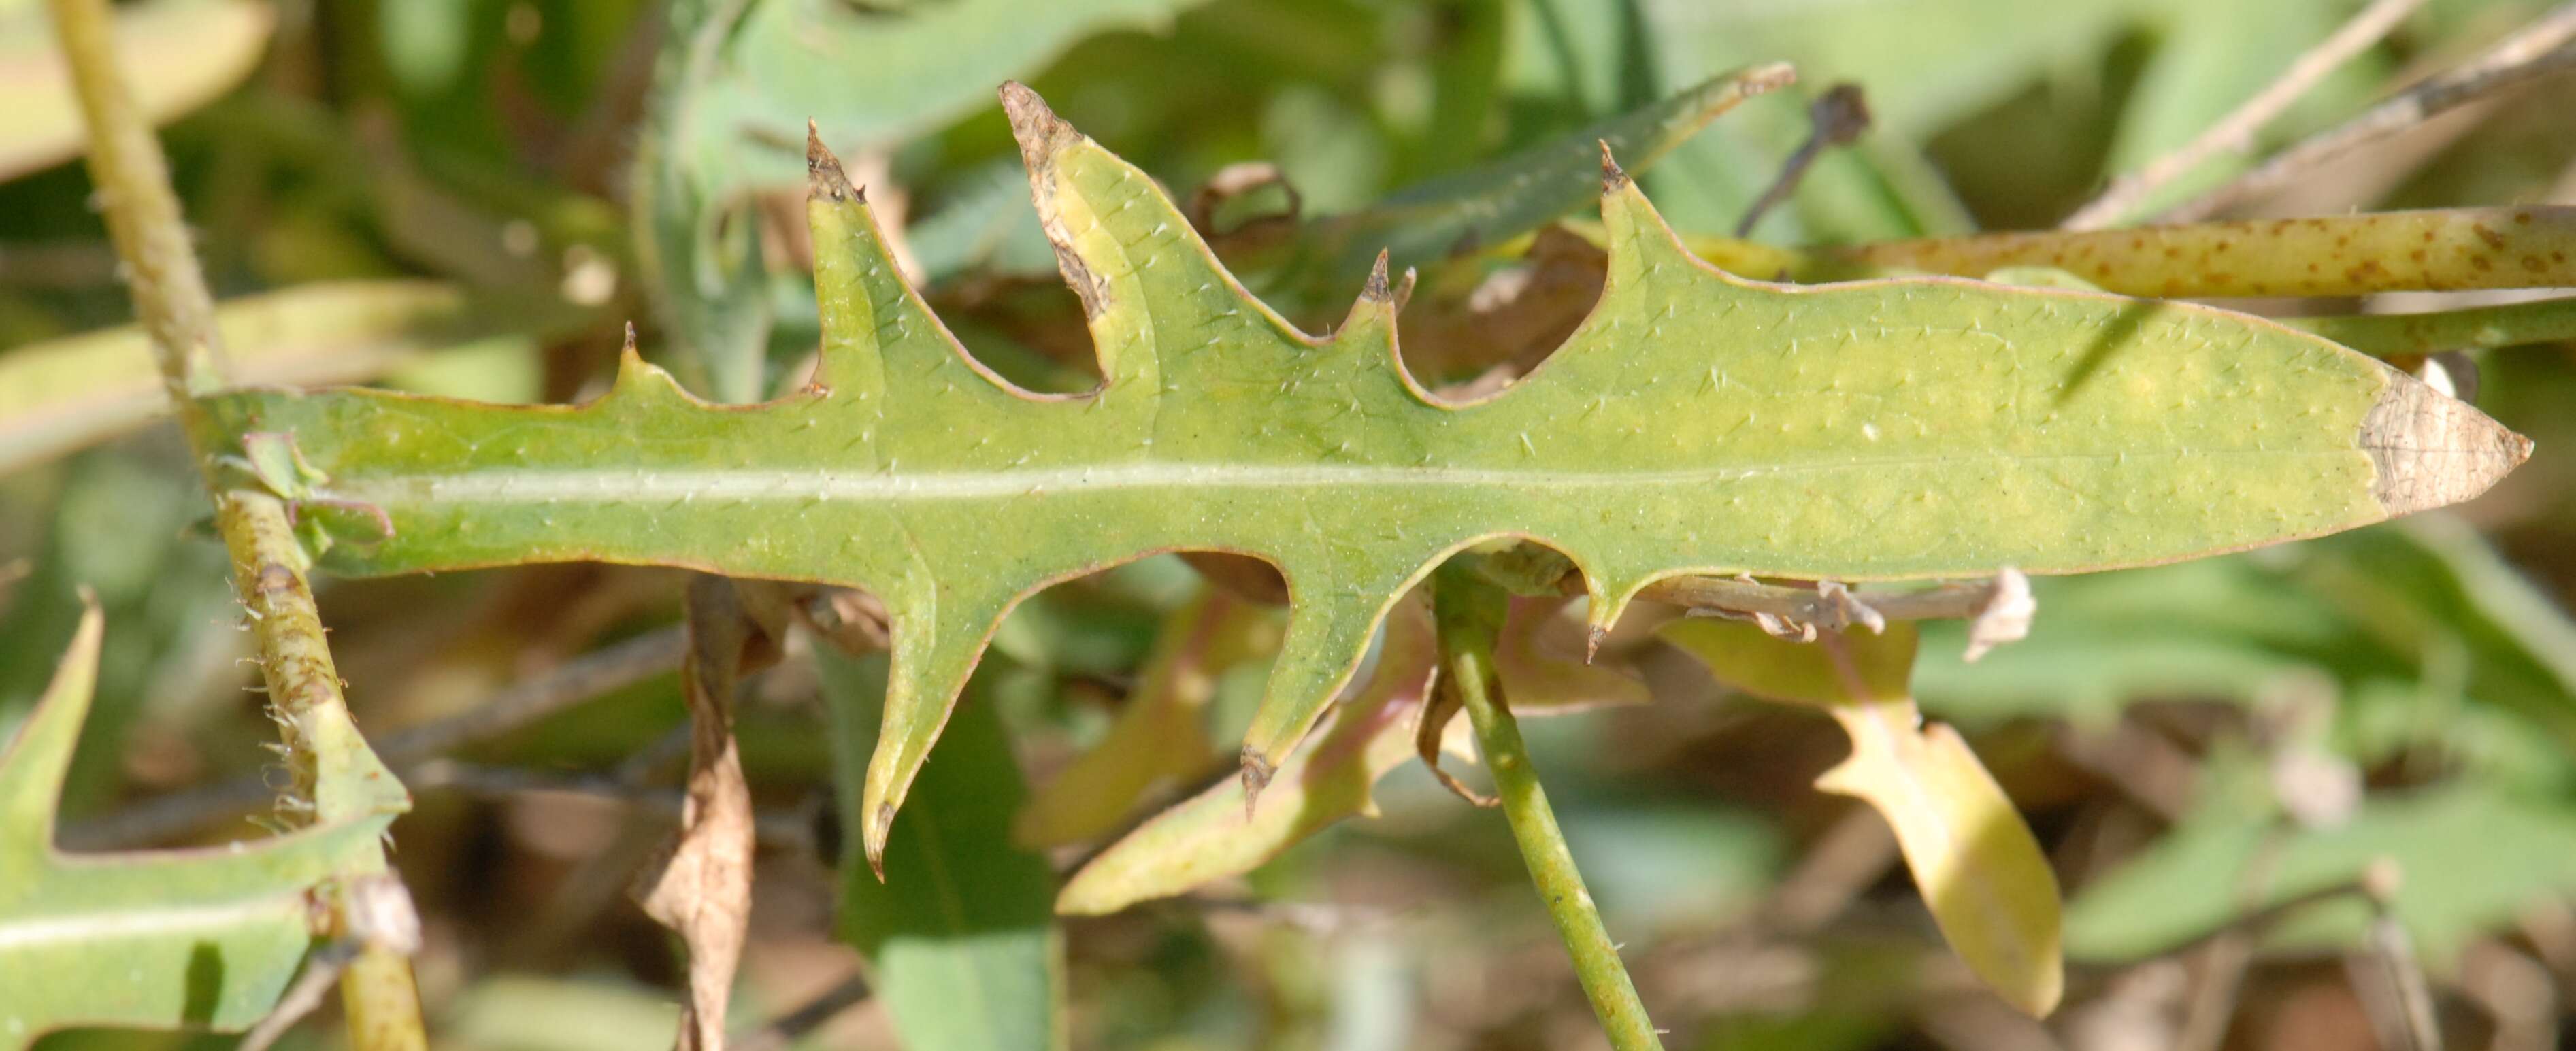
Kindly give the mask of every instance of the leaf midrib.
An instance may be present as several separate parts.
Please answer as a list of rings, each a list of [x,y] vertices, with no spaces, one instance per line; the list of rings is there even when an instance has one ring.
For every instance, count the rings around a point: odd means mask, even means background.
[[[1958,463],[2037,464],[2239,456],[2350,457],[2358,450],[2344,449],[2198,449],[2042,454],[1920,455],[1629,471],[1579,471],[1539,467],[1476,467],[1370,464],[1238,464],[1167,461],[1098,466],[954,472],[905,472],[752,468],[702,469],[513,469],[441,474],[392,473],[356,478],[320,491],[329,498],[384,505],[448,502],[469,504],[776,499],[802,501],[953,501],[1114,490],[1329,489],[1352,487],[1604,488],[1725,483],[1769,476],[1903,469]]]

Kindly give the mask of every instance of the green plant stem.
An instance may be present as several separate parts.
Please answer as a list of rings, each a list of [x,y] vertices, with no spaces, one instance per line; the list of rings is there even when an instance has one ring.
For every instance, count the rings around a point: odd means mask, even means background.
[[[1617,1051],[1660,1050],[1661,1042],[1590,896],[1544,794],[1494,670],[1493,650],[1508,607],[1508,594],[1472,569],[1454,562],[1435,572],[1434,608],[1439,630],[1441,688],[1456,689],[1470,718],[1503,809],[1530,874],[1575,965],[1578,979]]]
[[[408,805],[407,795],[364,742],[351,720],[304,569],[306,557],[295,539],[286,504],[270,492],[230,482],[220,458],[236,437],[222,432],[195,399],[227,385],[213,303],[189,240],[157,138],[115,65],[110,11],[106,0],[52,0],[52,14],[90,135],[89,166],[113,240],[126,269],[136,308],[216,509],[216,522],[232,559],[235,587],[252,624],[265,684],[291,756],[295,798],[310,803],[309,812],[289,816],[311,824]],[[402,957],[372,945],[341,978],[352,1043],[362,1051],[408,1051],[426,1047],[415,988]]]
[[[2283,324],[2314,333],[2364,353],[2383,358],[2458,350],[2505,347],[2576,339],[2576,297],[2562,297],[2516,303],[2414,313],[2346,315],[2280,319]]]

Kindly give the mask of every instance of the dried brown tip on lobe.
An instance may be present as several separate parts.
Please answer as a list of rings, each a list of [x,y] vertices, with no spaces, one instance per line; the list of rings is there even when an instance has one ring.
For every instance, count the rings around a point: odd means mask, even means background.
[[[2372,494],[2389,517],[2462,502],[2479,495],[2526,460],[2534,449],[2533,441],[2501,425],[2482,412],[2406,374],[2389,369],[2390,383],[2359,426],[2358,441],[2377,469]]]
[[[1245,814],[1247,822],[1251,819],[1258,796],[1275,775],[1275,767],[1256,752],[1248,748],[1241,753],[1241,779],[1245,794]]]
[[[1002,105],[1028,168],[1033,172],[1040,171],[1050,163],[1047,159],[1079,138],[1079,133],[1054,113],[1037,93],[1017,81],[1006,81],[999,90]]]
[[[820,140],[818,125],[809,117],[807,152],[809,180],[809,200],[864,201],[863,191],[855,189],[849,181],[839,160]]]
[[[1598,140],[1601,153],[1603,193],[1616,193],[1628,185],[1629,177],[1617,163],[1612,153],[1611,148],[1606,140]]]
[[[631,320],[624,323],[622,350],[622,355],[632,355],[637,353],[637,332],[634,324]]]
[[[1408,267],[1397,283],[1392,293],[1392,304],[1399,313],[1406,307],[1415,288],[1418,276],[1415,268]]]
[[[883,855],[895,812],[891,805],[881,804],[870,818],[863,844],[867,860],[873,873],[881,884],[885,881]]]
[[[1393,299],[1389,284],[1389,256],[1387,250],[1382,249],[1376,257],[1361,294],[1364,300],[1379,303],[1390,303]]]
[[[1740,77],[1743,92],[1748,95],[1765,93],[1792,85],[1797,81],[1797,73],[1793,64],[1785,62],[1774,62],[1750,68]]]

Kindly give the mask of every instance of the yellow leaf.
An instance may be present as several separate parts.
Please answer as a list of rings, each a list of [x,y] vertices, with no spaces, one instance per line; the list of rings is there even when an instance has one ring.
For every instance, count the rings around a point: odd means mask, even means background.
[[[2038,843],[1995,780],[1951,727],[1925,726],[1906,685],[1917,642],[1913,624],[1895,623],[1883,635],[1823,633],[1815,644],[1777,638],[1748,623],[1693,618],[1666,626],[1663,636],[1708,664],[1719,678],[1766,699],[1824,707],[1852,739],[1852,756],[1817,779],[1818,788],[1862,799],[1880,812],[1894,829],[1903,855],[1945,939],[1978,976],[2010,1003],[2036,1017],[2050,1013],[2063,993],[2060,890]]]

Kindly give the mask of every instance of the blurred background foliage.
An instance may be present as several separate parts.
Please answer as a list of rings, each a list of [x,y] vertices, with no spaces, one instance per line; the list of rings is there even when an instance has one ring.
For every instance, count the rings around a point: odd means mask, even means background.
[[[244,371],[285,382],[361,381],[490,400],[570,400],[602,389],[626,319],[702,393],[747,401],[790,381],[817,334],[801,231],[802,121],[810,116],[899,231],[917,280],[978,356],[1033,388],[1083,390],[1093,377],[1074,299],[1055,279],[993,87],[1013,77],[1184,197],[1239,161],[1273,162],[1306,216],[1341,215],[1768,59],[1797,62],[1802,85],[1723,116],[1641,177],[1686,232],[1726,233],[1807,133],[1806,99],[1842,80],[1867,89],[1874,130],[1824,157],[1756,239],[1827,244],[2053,224],[2114,173],[2171,150],[2243,100],[2360,6],[2350,0],[155,0],[130,5],[129,71],[157,113]],[[2454,513],[2184,566],[2042,582],[2033,636],[1966,666],[1957,624],[1931,628],[1916,685],[1927,712],[1961,726],[2037,828],[2068,890],[2069,1003],[2044,1026],[2014,1017],[1947,958],[1873,814],[1808,787],[1843,747],[1825,719],[1736,697],[1632,623],[1604,651],[1651,684],[1655,701],[1534,722],[1531,742],[1593,889],[1673,1047],[2157,1049],[2216,1012],[2231,1048],[2366,1048],[2385,1000],[2342,955],[2372,922],[2353,884],[2379,858],[2405,874],[2394,901],[2459,1046],[2554,1048],[2576,976],[2576,496],[2576,363],[2560,346],[2495,351],[2478,362],[2478,401],[2542,451],[2489,496]],[[115,268],[73,157],[79,135],[38,5],[0,0],[0,420],[0,731],[21,720],[76,623],[75,585],[95,587],[108,611],[107,661],[65,805],[71,843],[126,807],[260,768],[269,731],[184,449],[151,415],[151,380]],[[1379,789],[1380,807],[1202,895],[1062,925],[1073,1044],[1101,1048],[1566,1048],[1601,1039],[1498,823],[1405,767]],[[420,806],[397,826],[398,861],[429,923],[419,970],[435,1033],[455,1047],[563,1049],[660,1046],[675,1015],[676,955],[621,891],[673,815],[679,688],[663,673],[408,773]],[[321,597],[361,721],[375,737],[438,721],[587,653],[677,622],[676,574],[577,565],[329,585]],[[734,1009],[745,1028],[793,1009],[864,966],[833,934],[840,834],[820,695],[883,672],[799,652],[757,681],[739,728],[764,820],[754,931]],[[1050,589],[1007,622],[968,705],[993,715],[1034,792],[1108,728],[1169,618],[1204,587],[1177,559],[1158,559]],[[2498,96],[2378,144],[2246,213],[2576,201],[2575,78]],[[2434,0],[2264,132],[2265,145],[2319,129],[2530,20],[2538,2]],[[807,1047],[974,1046],[905,1019],[978,1009],[880,981],[886,994],[830,1016]],[[1337,318],[1356,275],[1253,277],[1301,322]],[[1234,741],[1259,689],[1260,660],[1214,669],[1206,741]],[[1517,264],[1428,257],[1417,310],[1460,301]],[[1428,381],[1463,381],[1493,362],[1428,325],[1406,351]],[[914,804],[1004,827],[1009,767]],[[224,1038],[74,1032],[48,1049],[225,1046]],[[1248,230],[1288,203],[1275,187],[1222,202],[1215,225]],[[2376,301],[2238,301],[2256,311],[2312,313],[2434,305],[2393,295]],[[2167,188],[2176,201],[2242,168],[2227,158]],[[248,826],[228,816],[165,841],[237,839]],[[1098,843],[1049,854],[1059,873]]]

